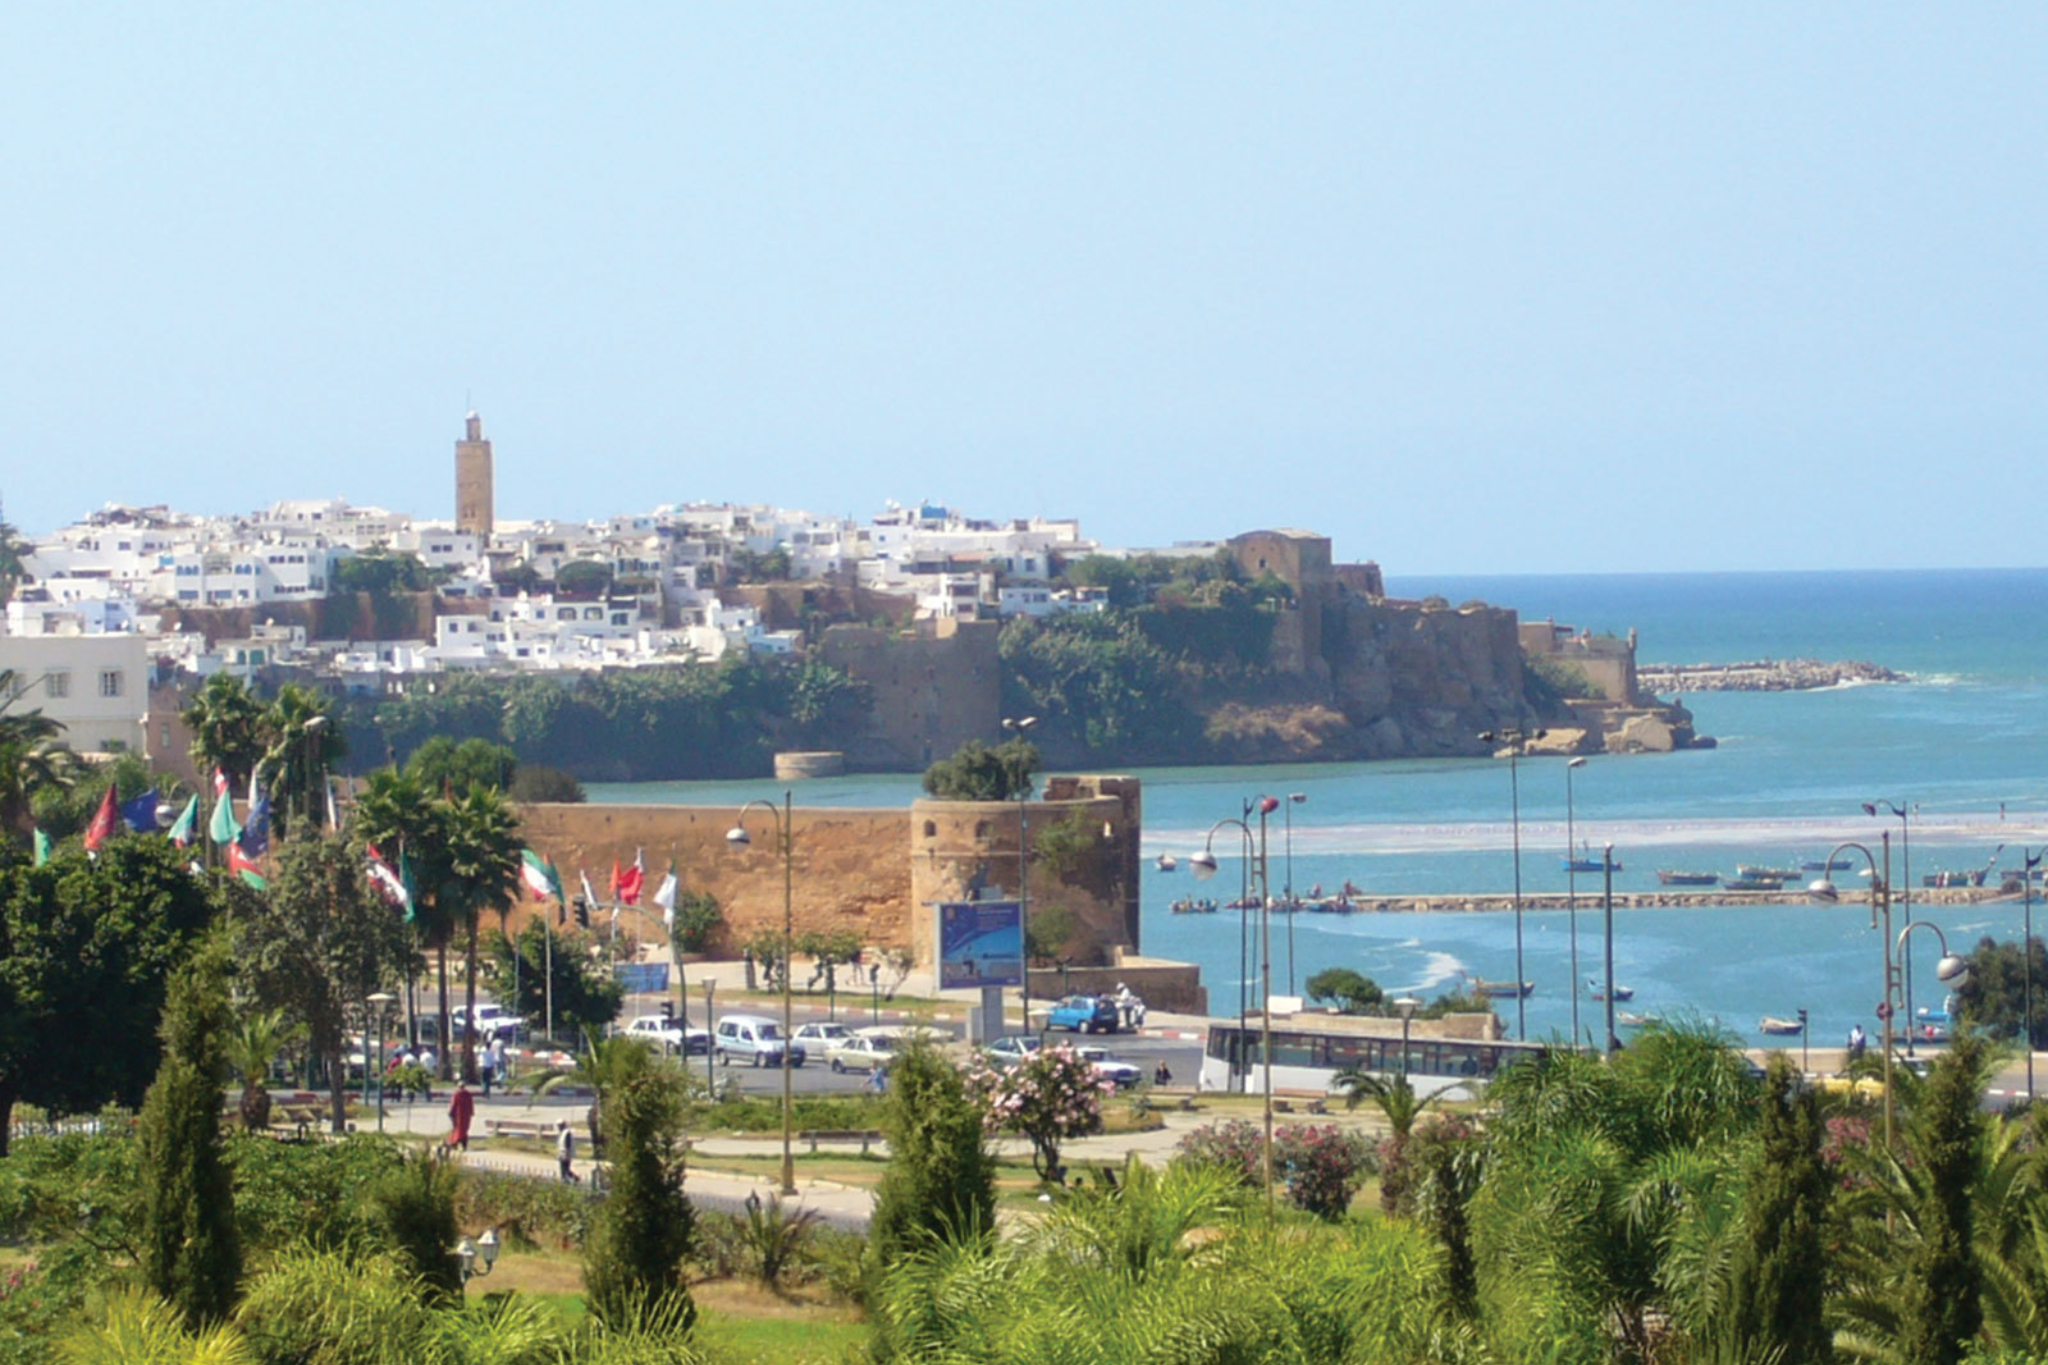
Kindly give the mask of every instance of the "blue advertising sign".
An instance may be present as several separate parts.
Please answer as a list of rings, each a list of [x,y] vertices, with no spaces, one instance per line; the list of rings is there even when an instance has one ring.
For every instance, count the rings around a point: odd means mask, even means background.
[[[615,965],[614,971],[615,976],[622,988],[628,995],[665,993],[668,988],[668,964],[663,963]]]
[[[940,988],[1014,987],[1022,984],[1023,934],[1020,902],[1012,900],[947,903],[938,904]]]

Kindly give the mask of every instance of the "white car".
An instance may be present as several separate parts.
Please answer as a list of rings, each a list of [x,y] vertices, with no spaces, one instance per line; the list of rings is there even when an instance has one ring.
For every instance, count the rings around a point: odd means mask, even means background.
[[[476,1018],[479,1041],[487,1043],[493,1039],[502,1036],[509,1042],[515,1040],[523,1025],[517,1016],[499,1004],[486,1002],[476,1006]],[[462,1006],[451,1010],[451,1033],[459,1041],[464,1037],[468,1028],[467,1012]]]
[[[803,1024],[797,1027],[793,1035],[797,1043],[812,1053],[829,1053],[832,1046],[854,1036],[853,1030],[845,1024],[834,1021],[818,1021]]]
[[[1075,1049],[1076,1054],[1089,1064],[1097,1076],[1110,1081],[1120,1090],[1134,1088],[1139,1082],[1143,1074],[1137,1066],[1113,1057],[1106,1048],[1095,1046],[1082,1046]]]
[[[654,1014],[636,1017],[623,1030],[626,1035],[651,1042],[665,1052],[681,1052],[687,1055],[703,1055],[710,1050],[710,1035],[707,1030],[686,1026],[668,1016]]]
[[[825,1053],[831,1071],[838,1075],[850,1071],[869,1072],[887,1068],[895,1060],[897,1048],[894,1038],[863,1035],[854,1035],[833,1040]]]

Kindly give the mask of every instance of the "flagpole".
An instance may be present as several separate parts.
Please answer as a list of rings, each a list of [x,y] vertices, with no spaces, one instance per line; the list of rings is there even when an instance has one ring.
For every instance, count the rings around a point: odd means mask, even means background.
[[[667,910],[667,929],[672,961],[677,978],[679,1022],[684,1032],[682,1052],[684,1064],[687,1069],[688,996],[681,950],[675,928],[674,893],[671,893],[671,903]],[[670,877],[674,875],[676,855],[674,843],[671,847]],[[707,1016],[707,1031],[711,1025]]]
[[[552,923],[545,923],[545,967],[544,971],[545,991],[545,1022],[549,1051],[553,1051],[553,1038],[554,1016],[552,1005]]]

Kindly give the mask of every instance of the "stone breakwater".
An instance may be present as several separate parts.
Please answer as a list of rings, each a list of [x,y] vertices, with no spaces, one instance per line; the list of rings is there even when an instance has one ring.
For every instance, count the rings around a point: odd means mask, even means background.
[[[1639,686],[1651,691],[1680,693],[1725,691],[1768,692],[1811,690],[1862,683],[1895,683],[1907,681],[1906,675],[1866,661],[1827,662],[1799,659],[1749,661],[1723,664],[1641,665],[1637,673]]]
[[[1662,890],[1614,893],[1614,905],[1619,909],[1686,908],[1733,906],[1807,906],[1815,904],[1806,892],[1789,888],[1773,892],[1739,892],[1705,888],[1697,891]],[[1313,910],[1305,906],[1298,912],[1304,915],[1390,913],[1443,911],[1470,912],[1511,911],[1516,900],[1508,893],[1441,893],[1424,895],[1354,896],[1348,909]],[[2016,898],[2018,894],[1998,887],[1916,888],[1911,895],[1914,906],[1959,906]],[[1525,893],[1520,900],[1524,911],[1566,910],[1572,902],[1565,893]],[[1600,908],[1602,897],[1594,873],[1595,886],[1577,895],[1576,904],[1581,911]],[[1861,903],[1862,897],[1845,895],[1842,903]]]

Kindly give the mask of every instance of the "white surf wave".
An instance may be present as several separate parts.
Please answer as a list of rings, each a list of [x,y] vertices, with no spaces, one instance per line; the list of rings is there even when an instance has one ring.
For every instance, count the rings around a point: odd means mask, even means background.
[[[1437,951],[1427,952],[1422,977],[1405,989],[1417,992],[1431,990],[1461,978],[1467,971],[1466,964],[1453,954]]]

